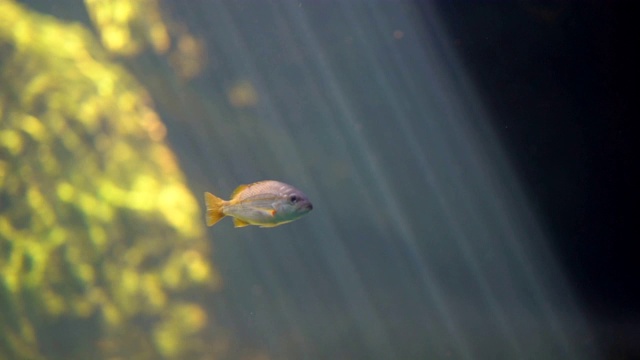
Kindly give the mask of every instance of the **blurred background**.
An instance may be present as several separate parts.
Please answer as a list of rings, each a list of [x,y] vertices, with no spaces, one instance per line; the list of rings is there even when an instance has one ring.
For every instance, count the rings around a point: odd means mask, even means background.
[[[538,1],[497,2],[323,1],[88,0],[30,1],[0,0],[0,359],[508,359],[632,359],[640,355],[637,273],[631,243],[632,112],[637,59],[627,51],[637,44],[632,29],[634,8],[625,3]],[[281,180],[302,189],[314,203],[314,211],[293,223],[270,229],[251,227],[235,229],[228,218],[211,228],[204,227],[203,191],[210,191],[226,199],[238,185],[265,179]]]

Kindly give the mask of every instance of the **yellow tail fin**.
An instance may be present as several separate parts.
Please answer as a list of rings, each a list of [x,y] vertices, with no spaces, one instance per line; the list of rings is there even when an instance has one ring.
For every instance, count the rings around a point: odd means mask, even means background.
[[[212,226],[225,216],[222,210],[222,208],[224,201],[211,193],[205,192],[206,217],[207,226]]]

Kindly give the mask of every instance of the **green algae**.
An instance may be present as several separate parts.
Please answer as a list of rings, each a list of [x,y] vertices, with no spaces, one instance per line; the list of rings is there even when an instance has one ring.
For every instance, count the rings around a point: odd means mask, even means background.
[[[210,357],[212,317],[203,303],[220,285],[221,280],[210,262],[210,248],[204,236],[203,217],[172,152],[164,141],[166,131],[145,90],[118,64],[84,25],[67,23],[35,12],[13,1],[0,0],[0,340],[0,358],[42,359],[73,358],[113,359],[199,358]],[[163,47],[163,31],[157,18],[149,37],[157,50]],[[113,48],[118,44],[117,31],[112,26],[102,38]],[[127,55],[141,47],[141,42],[131,40],[132,47],[114,48]],[[123,9],[129,20],[135,18],[131,11]]]

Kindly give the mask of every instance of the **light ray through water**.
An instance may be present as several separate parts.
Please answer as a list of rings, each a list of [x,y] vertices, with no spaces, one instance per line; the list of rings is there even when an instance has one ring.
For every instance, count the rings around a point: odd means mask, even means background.
[[[175,129],[194,139],[207,154],[189,154],[202,159],[204,171],[214,184],[232,188],[237,183],[277,177],[298,185],[317,201],[315,211],[301,222],[265,232],[215,228],[211,237],[222,253],[234,246],[241,258],[219,260],[223,268],[234,269],[225,280],[230,291],[221,293],[224,302],[257,314],[258,325],[245,327],[262,339],[272,353],[285,356],[328,354],[357,354],[380,358],[394,358],[414,354],[471,359],[499,353],[517,359],[540,351],[553,357],[586,358],[575,338],[589,332],[577,306],[544,244],[546,240],[488,126],[485,113],[447,40],[436,13],[419,24],[410,3],[351,2],[334,5],[292,1],[267,3],[190,3],[187,20],[203,27],[208,43],[220,62],[218,69],[230,83],[242,77],[251,83],[260,98],[252,112],[261,120],[234,139],[216,139],[216,125],[223,113],[209,107],[209,118]],[[256,147],[245,149],[242,143],[263,132],[262,150],[275,158],[270,165],[256,160]],[[402,286],[398,294],[385,295],[379,277],[383,274]],[[299,333],[302,339],[295,350],[289,349],[275,333]],[[338,161],[347,165],[348,180],[338,181],[327,166]],[[267,297],[248,299],[250,284],[261,284]],[[329,279],[322,285],[304,284],[309,277]],[[359,253],[377,258],[376,266],[368,266]],[[224,93],[224,85],[211,84],[211,94]],[[341,333],[353,339],[353,344],[338,344]],[[239,314],[227,314],[228,322],[245,321]],[[327,333],[338,323],[346,325],[332,334]],[[391,36],[401,28],[401,40]],[[403,336],[398,328],[416,335]],[[305,304],[291,292],[299,292]]]
[[[374,153],[362,135],[355,130],[356,126],[355,113],[347,102],[348,98],[340,88],[339,83],[335,78],[334,73],[324,59],[324,54],[317,44],[311,31],[306,25],[306,19],[293,19],[298,20],[297,25],[302,29],[307,46],[311,47],[312,51],[316,56],[317,66],[322,74],[321,78],[325,80],[332,102],[337,105],[343,119],[347,122],[347,126],[341,127],[349,133],[349,138],[356,142],[356,147],[361,157],[366,160],[368,171],[372,174],[371,178],[375,179],[375,188],[370,191],[382,194],[383,200],[381,206],[387,209],[387,213],[396,225],[396,229],[408,247],[414,263],[418,268],[425,286],[437,307],[438,311],[452,336],[456,339],[456,345],[466,359],[471,357],[463,340],[458,336],[458,332],[450,318],[450,312],[438,289],[426,264],[415,244],[415,235],[412,230],[412,226],[405,219],[404,212],[394,198],[392,194],[392,189],[381,170]],[[372,74],[380,80],[379,72]],[[410,144],[415,145],[415,141]]]

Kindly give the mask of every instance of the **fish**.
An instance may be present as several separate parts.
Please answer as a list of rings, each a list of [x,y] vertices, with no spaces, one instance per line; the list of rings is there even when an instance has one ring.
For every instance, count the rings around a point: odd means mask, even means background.
[[[233,218],[234,227],[244,227],[250,225],[254,225],[266,228],[278,226],[293,221],[310,212],[313,208],[312,204],[303,192],[288,184],[273,180],[265,180],[253,183],[241,185],[236,188],[228,201],[222,199],[209,192],[205,192],[206,218],[207,226],[212,226],[228,215]]]

